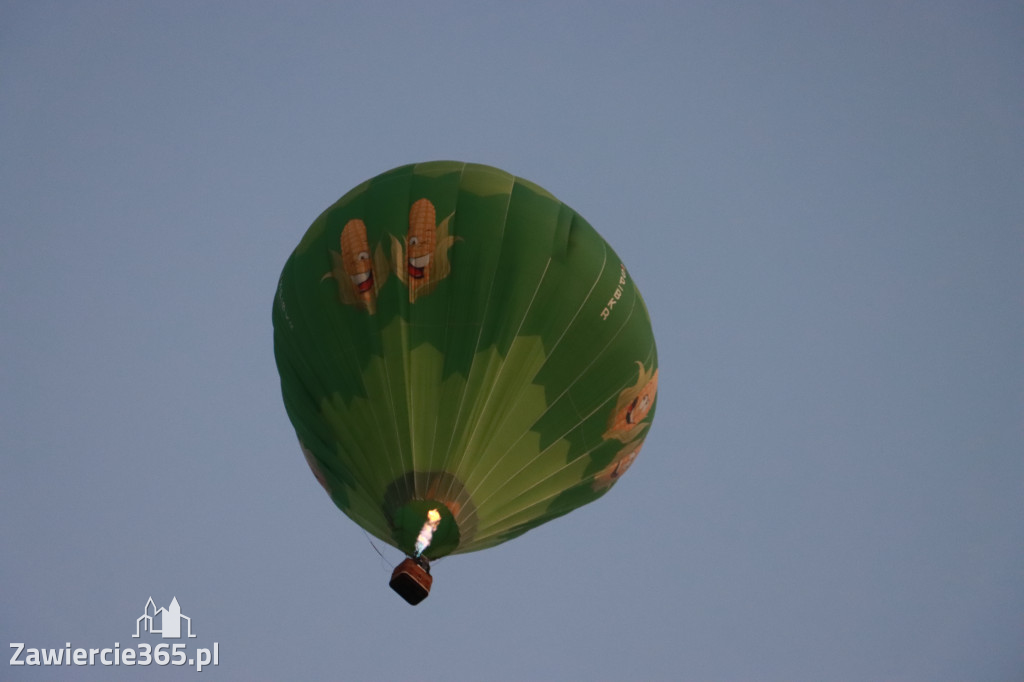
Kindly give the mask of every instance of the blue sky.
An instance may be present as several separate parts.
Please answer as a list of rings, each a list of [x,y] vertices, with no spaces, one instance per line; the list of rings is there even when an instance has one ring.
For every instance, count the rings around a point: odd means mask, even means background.
[[[219,645],[220,663],[201,675],[226,680],[1014,680],[1024,674],[1024,307],[1024,7],[1014,2],[164,3],[0,2],[0,231],[0,640],[35,647],[127,647],[148,597],[163,607],[176,597],[198,635],[192,646]],[[495,549],[440,561],[431,598],[411,609],[385,585],[399,553],[384,546],[382,561],[359,528],[336,510],[309,473],[285,414],[273,360],[270,309],[279,269],[312,220],[350,187],[393,166],[436,158],[488,163],[537,182],[585,216],[617,250],[645,294],[660,349],[659,408],[644,451],[623,481],[602,500]],[[61,668],[61,679],[179,679],[194,674],[174,667],[96,667]],[[54,669],[13,667],[5,659],[2,679],[53,679]]]

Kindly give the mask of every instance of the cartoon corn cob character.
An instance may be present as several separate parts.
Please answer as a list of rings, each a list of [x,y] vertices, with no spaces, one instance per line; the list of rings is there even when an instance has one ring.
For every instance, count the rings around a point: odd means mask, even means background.
[[[379,245],[375,257],[371,257],[371,253],[364,222],[356,218],[347,222],[340,235],[340,254],[331,250],[332,262],[332,270],[321,279],[332,277],[337,281],[339,298],[342,303],[362,308],[373,314],[376,310],[376,291],[385,282],[387,275],[387,262]]]
[[[603,490],[611,487],[628,469],[635,460],[639,453],[643,444],[643,439],[630,443],[620,450],[605,468],[595,476],[592,486],[595,491]]]
[[[407,236],[407,272],[411,280],[429,280],[431,264],[436,238],[436,211],[434,206],[428,199],[420,199],[414,203],[410,210],[409,217],[409,226]]]
[[[448,253],[456,238],[449,236],[450,215],[438,225],[436,221],[436,208],[429,199],[421,198],[410,207],[409,224],[404,243],[392,235],[392,265],[396,275],[409,289],[409,301],[414,302],[418,297],[430,293],[442,279],[448,276],[451,268]]]
[[[615,408],[609,418],[607,431],[603,435],[604,439],[615,439],[625,443],[634,439],[646,428],[647,424],[642,423],[653,405],[657,393],[658,369],[648,372],[641,362],[637,362],[639,369],[639,376],[636,384],[622,391],[617,400]]]

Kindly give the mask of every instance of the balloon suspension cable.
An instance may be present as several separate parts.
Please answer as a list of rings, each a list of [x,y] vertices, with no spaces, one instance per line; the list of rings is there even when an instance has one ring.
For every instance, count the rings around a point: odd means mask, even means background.
[[[371,546],[378,555],[384,564],[382,565],[387,566],[388,559],[383,554],[373,541],[370,535],[363,529],[364,535]]]

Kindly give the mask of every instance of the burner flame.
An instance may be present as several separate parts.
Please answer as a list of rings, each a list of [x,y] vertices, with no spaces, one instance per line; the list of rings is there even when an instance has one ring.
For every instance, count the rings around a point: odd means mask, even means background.
[[[441,516],[437,509],[432,509],[427,512],[427,519],[420,531],[417,537],[415,545],[416,550],[415,555],[417,557],[421,556],[431,542],[433,534],[436,531],[441,520]]]

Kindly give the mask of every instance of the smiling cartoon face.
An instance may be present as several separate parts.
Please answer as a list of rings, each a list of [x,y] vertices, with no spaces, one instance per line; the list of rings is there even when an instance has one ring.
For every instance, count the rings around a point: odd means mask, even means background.
[[[650,374],[639,361],[639,376],[636,384],[623,390],[618,397],[614,410],[609,417],[607,430],[603,437],[607,439],[614,439],[624,442],[630,441],[639,435],[647,425],[643,421],[648,415],[653,406],[656,397],[658,384],[658,370],[654,369]]]
[[[415,202],[410,209],[409,220],[409,227],[407,235],[407,269],[409,278],[416,280],[429,279],[431,260],[434,254],[436,242],[436,214],[434,205],[427,199],[423,198]]]
[[[373,290],[373,265],[365,225],[361,220],[355,219],[349,221],[344,228],[340,238],[343,267],[355,290],[361,295],[365,295]]]
[[[598,491],[609,488],[627,471],[638,455],[643,444],[642,440],[631,443],[619,451],[608,466],[594,477],[593,488]]]
[[[642,421],[647,415],[653,403],[657,390],[658,373],[656,369],[653,376],[643,387],[640,392],[623,410],[620,416],[620,420],[625,424],[632,426]]]
[[[399,280],[408,287],[410,304],[431,293],[441,281],[448,277],[451,271],[451,262],[448,252],[457,239],[449,233],[454,212],[437,224],[436,208],[430,199],[422,198],[414,202],[410,208],[408,227],[404,241],[391,234],[392,243],[390,267]]]
[[[375,253],[371,251],[364,222],[359,219],[351,219],[345,225],[340,235],[340,253],[330,250],[331,270],[323,276],[320,280],[335,279],[337,287],[338,296],[341,303],[362,309],[373,315],[376,311],[376,291],[388,278],[388,265],[386,257],[379,244]]]

